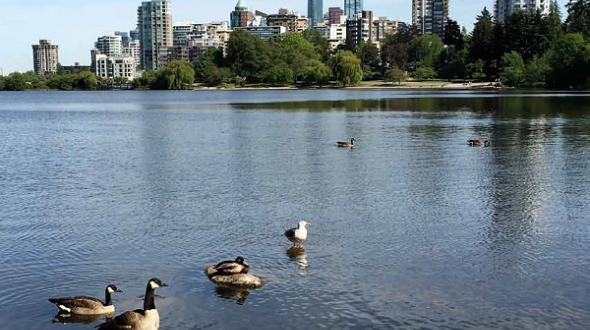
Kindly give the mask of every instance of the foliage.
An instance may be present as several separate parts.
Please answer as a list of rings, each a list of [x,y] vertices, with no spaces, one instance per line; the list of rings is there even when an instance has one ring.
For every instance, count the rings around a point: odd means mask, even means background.
[[[536,56],[526,65],[524,73],[524,86],[529,87],[542,87],[546,86],[547,74],[551,71],[546,57],[538,57]]]
[[[290,82],[293,78],[293,72],[289,66],[285,62],[281,61],[276,61],[271,67],[262,72],[262,80],[266,82],[273,84],[271,85],[284,84]]]
[[[406,28],[401,26],[397,33],[393,35],[387,35],[381,46],[381,60],[383,68],[389,68],[396,67],[402,69],[408,69],[408,56],[409,44],[411,41],[417,34],[415,27]]]
[[[24,91],[26,88],[26,83],[24,78],[22,74],[20,73],[12,73],[6,78],[5,79],[5,85],[4,89],[7,91]]]
[[[143,72],[142,76],[134,81],[137,89],[152,89],[156,90],[161,89],[166,89],[165,82],[162,78],[162,70],[156,71],[152,70],[148,70]]]
[[[485,7],[480,16],[477,16],[470,42],[469,55],[470,62],[476,62],[480,60],[484,62],[484,71],[488,73],[491,77],[493,73],[491,69],[492,62],[495,58],[494,54],[497,46],[495,43],[495,28],[492,16],[488,10]]]
[[[571,1],[567,4],[567,8],[568,16],[565,23],[566,28],[568,33],[580,33],[586,37],[590,37],[590,0],[579,0],[575,1]]]
[[[435,61],[441,53],[444,46],[441,40],[438,36],[434,35],[430,35],[426,34],[413,39],[409,45],[409,57],[411,62],[414,63],[414,67],[428,67],[433,68],[435,64]]]
[[[456,50],[460,50],[464,49],[464,40],[463,35],[461,29],[459,25],[456,21],[449,19],[446,24],[444,30],[443,43],[448,46],[454,46]]]
[[[172,60],[166,67],[163,71],[162,74],[167,84],[167,89],[172,90],[176,90],[191,89],[194,82],[195,72],[189,62],[186,61]]]
[[[317,54],[318,54],[322,61],[326,61],[329,60],[330,52],[330,46],[328,41],[322,34],[322,33],[315,29],[307,29],[302,33],[303,37],[313,45]]]
[[[406,81],[408,78],[408,76],[406,72],[397,68],[393,68],[387,72],[387,81],[396,82],[397,82],[400,86],[402,81]]]
[[[461,79],[465,78],[466,74],[466,66],[468,54],[467,50],[463,49],[464,50],[457,51],[454,46],[447,47],[441,52],[437,61],[437,70],[439,73],[440,78],[447,79]]]
[[[415,79],[421,80],[425,80],[437,78],[437,74],[435,70],[431,67],[426,66],[422,66],[415,69],[412,75]]]
[[[381,61],[379,53],[379,50],[375,44],[371,42],[362,42],[355,48],[355,52],[358,58],[360,59],[363,66],[363,71],[369,73],[363,76],[366,78],[376,78],[375,76],[379,74]]]
[[[75,83],[77,89],[84,90],[96,90],[98,86],[99,82],[98,79],[94,73],[87,71],[81,71],[80,73],[76,74]]]
[[[341,50],[331,59],[330,63],[334,74],[337,81],[341,83],[343,87],[351,85],[355,85],[361,82],[363,73],[360,59],[353,53],[349,51],[345,51]]]
[[[223,62],[223,53],[216,48],[209,48],[204,54],[199,57],[197,61],[193,62],[193,69],[195,72],[195,81],[200,82],[205,82],[205,76],[207,71],[213,66],[221,66]]]
[[[586,42],[582,34],[577,33],[575,34],[568,34],[556,42],[554,49],[548,53],[548,63],[551,69],[548,81],[550,86],[562,88],[575,87],[581,87],[585,85],[590,74],[590,44]]]
[[[502,59],[502,64],[503,68],[500,74],[500,78],[503,83],[509,86],[521,86],[524,82],[525,69],[525,65],[522,56],[518,53],[514,51],[505,54]]]
[[[269,44],[254,36],[252,36],[242,30],[235,30],[230,37],[228,44],[228,53],[227,60],[231,65],[231,69],[235,74],[246,78],[250,82],[255,82],[257,74],[269,66],[270,58],[270,51]]]
[[[291,32],[282,36],[276,43],[276,48],[275,53],[278,59],[279,59],[288,65],[291,69],[293,73],[293,83],[296,84],[299,80],[300,75],[304,72],[310,60],[315,60],[321,58],[316,52],[313,44],[303,37],[300,33]]]
[[[480,81],[486,78],[486,75],[484,71],[485,67],[485,62],[482,60],[478,60],[474,62],[472,62],[467,64],[465,69],[467,78],[473,80]]]
[[[6,79],[2,76],[0,76],[0,91],[6,90],[5,89],[6,83]]]
[[[311,60],[303,73],[304,81],[309,84],[316,84],[321,87],[328,84],[332,76],[332,72],[330,68],[326,65],[320,61],[316,60]]]

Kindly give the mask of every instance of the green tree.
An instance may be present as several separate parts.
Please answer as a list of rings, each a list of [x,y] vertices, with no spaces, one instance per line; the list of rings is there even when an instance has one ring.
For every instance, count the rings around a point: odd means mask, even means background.
[[[98,86],[98,80],[95,74],[86,70],[75,75],[76,79],[75,84],[78,89],[83,90],[96,90]]]
[[[134,81],[137,89],[153,89],[151,90],[166,89],[166,81],[162,77],[162,71],[160,70],[157,71],[153,70],[148,70],[143,72],[142,76]]]
[[[517,52],[513,51],[505,54],[502,59],[502,70],[500,74],[500,78],[503,83],[509,86],[520,86],[524,83],[525,75],[525,65],[522,56]]]
[[[577,0],[575,1],[571,1],[567,4],[567,8],[568,16],[565,23],[568,33],[580,33],[587,37],[590,37],[590,0]]]
[[[547,76],[550,72],[550,68],[546,57],[541,57],[535,56],[530,62],[526,64],[524,75],[524,85],[528,87],[542,87],[546,86]]]
[[[193,68],[195,72],[195,81],[200,82],[205,82],[205,77],[207,73],[207,70],[211,69],[212,66],[222,66],[223,58],[223,53],[216,48],[209,48],[204,54],[199,57],[197,61],[193,62]]]
[[[230,63],[232,71],[237,75],[244,77],[250,82],[254,82],[259,73],[269,66],[270,60],[270,51],[269,44],[254,36],[250,35],[244,31],[239,29],[233,31],[228,43],[228,52],[227,61]]]
[[[319,60],[311,60],[303,73],[304,81],[309,84],[316,84],[321,87],[328,84],[332,76],[332,72],[330,68]]]
[[[271,67],[262,72],[262,80],[273,85],[281,84],[285,84],[293,80],[293,72],[289,66],[284,62],[279,60],[274,63]]]
[[[381,46],[381,60],[383,68],[389,68],[396,67],[402,69],[408,69],[408,51],[410,42],[417,36],[417,31],[415,27],[407,27],[403,26],[399,28],[397,33],[393,35],[387,35]]]
[[[6,86],[6,79],[2,76],[0,76],[0,91],[1,91],[5,90]]]
[[[464,46],[464,40],[463,35],[461,29],[459,25],[456,21],[449,19],[445,26],[444,32],[443,43],[448,46],[454,46],[457,51],[463,50]]]
[[[26,89],[26,82],[21,73],[15,72],[16,73],[12,73],[6,78],[5,83],[5,90],[10,91],[22,91]]]
[[[329,61],[330,51],[330,46],[328,41],[322,34],[322,33],[315,29],[307,29],[302,33],[303,37],[311,43],[314,47],[319,57],[325,62]]]
[[[291,69],[293,73],[293,83],[296,85],[299,80],[300,76],[305,70],[310,60],[316,60],[320,58],[316,52],[313,44],[303,37],[300,33],[291,32],[282,36],[276,43],[276,48],[274,51],[278,58],[288,65]]]
[[[494,39],[495,33],[495,29],[493,19],[486,7],[481,14],[482,15],[477,16],[470,42],[469,53],[470,62],[475,62],[481,59],[484,63],[484,72],[491,76],[493,72],[491,69],[493,63],[492,62],[495,58],[495,47],[496,47]]]
[[[437,77],[437,73],[436,72],[432,67],[424,66],[423,67],[419,67],[414,70],[413,74],[412,74],[414,78],[420,80],[424,80],[433,79]]]
[[[363,70],[369,73],[363,76],[370,79],[375,78],[379,74],[381,62],[379,50],[375,44],[369,41],[370,42],[362,42],[355,48],[355,52],[358,58],[360,59],[363,66]]]
[[[166,67],[163,72],[163,76],[167,83],[167,88],[171,90],[191,89],[194,82],[195,73],[190,63],[186,61],[172,60]]]
[[[457,52],[454,46],[449,46],[444,49],[439,56],[437,63],[437,69],[439,77],[446,79],[461,79],[465,78],[466,74],[466,65],[468,54],[467,50],[465,49],[458,51]]]
[[[590,76],[590,46],[585,40],[583,35],[579,33],[566,35],[557,41],[554,47],[548,54],[548,61],[551,68],[548,81],[551,87],[565,88],[572,87],[580,87],[586,85],[588,77]]]
[[[204,82],[209,86],[219,86],[225,84],[231,83],[234,76],[229,68],[222,67],[218,67],[212,63],[205,72]]]
[[[332,58],[330,62],[333,72],[337,81],[339,81],[342,85],[344,87],[351,85],[355,85],[361,82],[363,74],[362,67],[360,59],[353,53],[349,51],[345,51],[341,50],[334,56]]]
[[[477,60],[477,61],[469,63],[466,66],[466,78],[478,81],[480,81],[486,78],[486,75],[484,71],[485,69],[485,62],[482,60]]]
[[[397,82],[400,86],[402,81],[406,81],[408,78],[408,76],[406,72],[397,68],[393,68],[387,72],[387,81],[393,82]]]
[[[441,40],[438,36],[434,35],[425,34],[412,40],[409,45],[409,57],[411,62],[413,62],[415,67],[427,67],[434,68],[435,64],[435,61],[439,56],[444,47],[444,46]]]

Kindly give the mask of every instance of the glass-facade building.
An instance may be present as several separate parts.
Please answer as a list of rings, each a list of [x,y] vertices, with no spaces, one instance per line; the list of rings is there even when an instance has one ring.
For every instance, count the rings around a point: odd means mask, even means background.
[[[146,70],[155,70],[159,68],[159,48],[173,47],[172,14],[171,0],[152,0],[143,2],[138,9],[138,28],[140,40],[142,68]]]
[[[362,13],[363,9],[363,0],[344,0],[344,13],[349,19],[354,17],[357,13],[358,14]]]
[[[413,8],[412,17],[413,23],[419,30],[421,34],[434,34],[439,36],[442,38],[444,34],[444,28],[448,19],[449,11],[449,0],[413,0]]]
[[[309,27],[312,27],[323,21],[323,0],[308,0],[308,9]]]

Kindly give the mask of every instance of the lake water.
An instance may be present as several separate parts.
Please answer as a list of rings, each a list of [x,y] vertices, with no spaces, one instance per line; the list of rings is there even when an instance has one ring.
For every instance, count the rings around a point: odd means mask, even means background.
[[[0,93],[0,329],[64,329],[63,325],[51,323],[57,309],[46,298],[67,295],[91,295],[103,298],[104,287],[112,282],[125,292],[114,296],[118,313],[140,307],[147,279],[156,276],[172,285],[157,292],[162,329],[589,329],[590,321],[590,94],[516,94],[441,92],[311,90],[303,91],[172,92],[72,92]],[[265,278],[267,286],[251,292],[216,288],[203,273],[205,266],[241,255],[251,264],[251,272]],[[303,253],[293,254],[282,232],[304,219],[312,224]],[[476,137],[491,141],[490,148],[471,148],[465,142]],[[355,150],[337,149],[335,141],[355,137]],[[68,324],[67,329],[92,329],[96,324]]]

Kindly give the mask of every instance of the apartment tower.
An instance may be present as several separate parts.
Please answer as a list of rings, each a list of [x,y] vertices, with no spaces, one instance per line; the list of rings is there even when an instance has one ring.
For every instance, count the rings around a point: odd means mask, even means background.
[[[153,0],[143,2],[138,9],[138,27],[140,42],[142,69],[149,70],[156,70],[159,66],[159,48],[173,47],[172,5],[170,0]]]
[[[33,45],[34,71],[38,74],[53,73],[57,73],[57,68],[59,61],[59,46],[51,44],[50,40],[40,40],[38,45]]]
[[[552,0],[494,0],[494,16],[495,20],[499,22],[503,22],[506,17],[515,11],[520,10],[540,10],[545,15],[549,14],[551,10]]]
[[[417,27],[421,34],[436,34],[442,38],[444,34],[444,28],[449,16],[449,0],[413,0],[412,11],[412,19],[413,25]]]
[[[352,18],[356,16],[354,15],[361,14],[363,10],[363,0],[344,0],[344,13],[348,18]]]
[[[322,22],[323,20],[323,0],[308,0],[308,9],[309,27],[313,27]]]

